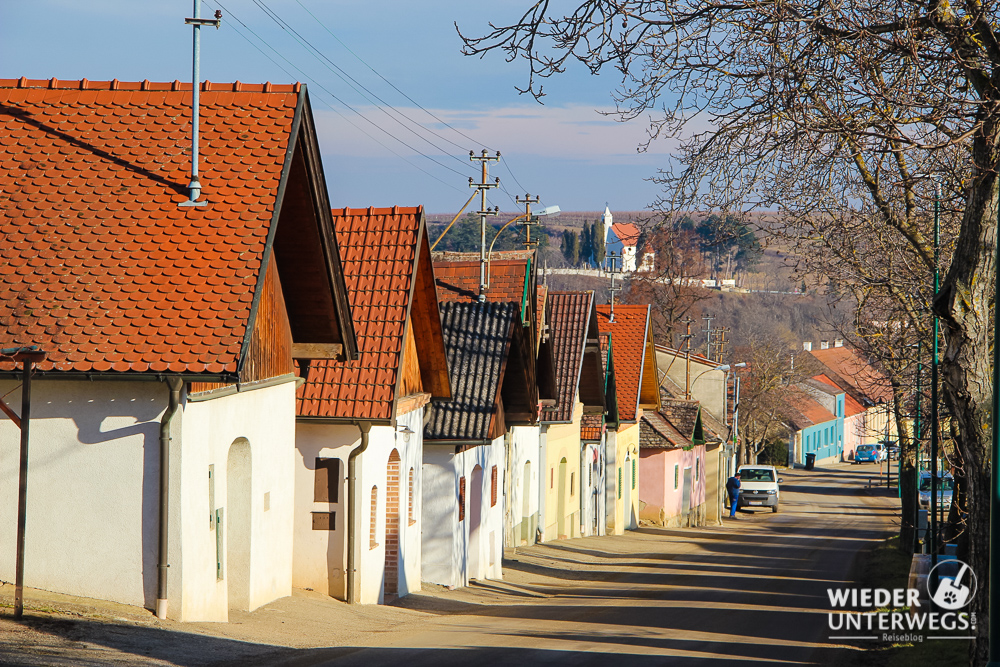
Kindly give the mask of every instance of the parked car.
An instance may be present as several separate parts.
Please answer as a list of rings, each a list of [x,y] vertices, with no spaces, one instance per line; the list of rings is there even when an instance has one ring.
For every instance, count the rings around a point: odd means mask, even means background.
[[[937,504],[938,508],[946,508],[951,506],[954,487],[954,481],[953,477],[949,472],[943,475],[939,473],[937,483],[937,493],[938,497]],[[920,508],[925,509],[930,509],[931,489],[931,484],[932,480],[930,472],[925,472],[920,473],[920,479],[918,489],[918,499]]]
[[[776,469],[772,466],[751,465],[753,466],[740,466],[739,471],[741,478],[741,492],[739,496],[739,508],[750,507],[770,507],[773,512],[778,512],[780,493],[779,485],[782,481],[777,475]]]
[[[885,441],[882,443],[878,443],[885,446],[887,450],[887,460],[899,460],[899,447],[896,441]]]
[[[888,456],[886,447],[880,442],[875,444],[863,444],[858,446],[855,452],[855,464],[866,463],[878,463],[887,460]]]

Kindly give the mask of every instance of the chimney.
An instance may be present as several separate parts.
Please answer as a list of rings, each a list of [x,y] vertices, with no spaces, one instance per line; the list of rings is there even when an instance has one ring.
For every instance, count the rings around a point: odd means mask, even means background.
[[[829,349],[829,341],[827,340],[823,340],[820,344],[820,349],[823,350]]]
[[[843,347],[843,339],[837,338],[834,342],[834,347],[837,348]]]
[[[803,350],[807,351],[811,351],[812,349],[812,342],[810,341],[807,341],[803,342]]]

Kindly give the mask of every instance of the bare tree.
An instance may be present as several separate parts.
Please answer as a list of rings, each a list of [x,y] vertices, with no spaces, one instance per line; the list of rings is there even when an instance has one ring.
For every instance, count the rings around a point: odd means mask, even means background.
[[[962,200],[961,220],[941,294],[932,305],[943,318],[947,344],[942,366],[945,393],[968,477],[968,531],[959,549],[981,578],[988,577],[991,400],[990,311],[996,268],[998,165],[1000,158],[1000,43],[997,1],[959,3],[849,0],[842,3],[682,0],[666,3],[643,0],[584,0],[565,14],[550,12],[550,3],[542,0],[508,25],[493,25],[485,36],[465,39],[467,54],[503,50],[509,60],[524,59],[530,68],[526,91],[541,97],[543,78],[559,73],[574,59],[595,72],[609,65],[621,72],[622,82],[615,93],[620,119],[633,119],[655,109],[648,137],[673,136],[682,138],[677,163],[661,172],[665,208],[688,209],[696,202],[713,210],[780,209],[803,236],[822,237],[832,217],[849,226],[879,225],[872,249],[899,243],[907,261],[932,271],[935,257],[920,212],[931,199],[924,174],[939,174],[948,199]],[[923,319],[909,286],[884,277],[879,287],[914,324]],[[977,665],[988,661],[987,622],[980,622],[973,654]],[[987,596],[976,596],[973,610],[985,620]]]
[[[790,351],[786,344],[772,336],[756,332],[750,335],[748,344],[734,350],[734,357],[747,361],[747,371],[741,374],[740,411],[740,434],[743,447],[743,463],[755,463],[758,456],[771,441],[787,435],[787,401],[790,378]]]
[[[673,338],[684,316],[693,315],[696,304],[712,297],[711,293],[701,285],[701,279],[708,275],[708,268],[705,263],[696,236],[689,231],[661,227],[644,235],[643,252],[653,252],[655,257],[653,270],[633,273],[627,291],[623,296],[625,303],[648,304],[654,305],[652,318],[655,336],[669,346],[675,345]]]

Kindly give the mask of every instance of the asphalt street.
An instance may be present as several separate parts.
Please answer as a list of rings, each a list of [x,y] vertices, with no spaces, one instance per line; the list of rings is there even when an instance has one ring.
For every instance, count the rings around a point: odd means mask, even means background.
[[[505,561],[503,582],[486,582],[453,591],[431,586],[390,606],[349,606],[319,594],[302,591],[250,613],[232,612],[229,624],[160,622],[144,610],[37,592],[23,624],[0,617],[0,665],[139,665],[311,667],[321,665],[593,665],[844,664],[857,649],[827,637],[828,587],[849,585],[856,556],[893,533],[897,501],[894,493],[864,489],[876,466],[837,465],[810,471],[784,471],[780,513],[767,509],[744,512],[721,527],[685,529],[644,528],[619,536],[560,541],[520,549]]]
[[[281,665],[367,665],[568,664],[579,665],[632,664],[690,664],[733,665],[759,661],[771,664],[837,664],[848,658],[843,642],[829,641],[826,615],[830,608],[826,588],[849,583],[856,555],[892,533],[896,500],[883,491],[870,492],[864,488],[876,466],[837,466],[810,471],[784,471],[780,511],[749,510],[720,528],[684,529],[645,529],[623,536],[564,541],[522,549],[506,566],[504,584],[483,584],[497,591],[498,599],[489,605],[455,603],[441,606],[439,618],[413,627],[399,627],[377,647],[351,647],[304,652]],[[403,604],[434,609],[421,595]]]

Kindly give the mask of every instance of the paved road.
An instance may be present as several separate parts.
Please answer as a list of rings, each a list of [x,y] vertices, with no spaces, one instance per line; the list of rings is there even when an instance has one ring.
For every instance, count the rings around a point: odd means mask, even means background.
[[[845,649],[826,639],[827,588],[848,581],[856,554],[892,533],[895,499],[862,490],[874,466],[839,466],[813,471],[784,471],[781,512],[742,513],[740,520],[715,528],[678,530],[646,528],[623,536],[560,541],[521,550],[505,567],[505,579],[453,591],[436,588],[402,599],[397,606],[348,606],[320,594],[301,591],[251,613],[231,612],[230,624],[160,622],[144,610],[33,591],[27,598],[34,610],[22,624],[0,617],[0,665],[245,666],[310,667],[316,665],[503,665],[566,664],[576,665],[747,664],[844,664]],[[0,586],[0,607],[9,592]]]
[[[780,512],[757,511],[719,528],[689,530],[645,529],[623,537],[563,541],[521,550],[505,571],[504,584],[485,584],[482,588],[495,590],[496,599],[487,607],[456,601],[435,621],[397,627],[378,647],[323,649],[300,653],[281,665],[377,665],[562,664],[585,665],[624,664],[692,664],[733,665],[761,661],[771,664],[833,664],[846,658],[843,646],[828,641],[826,588],[848,581],[856,554],[892,533],[894,499],[862,490],[874,467],[840,465],[816,471],[785,471]],[[433,609],[443,602],[415,596],[406,604]]]

